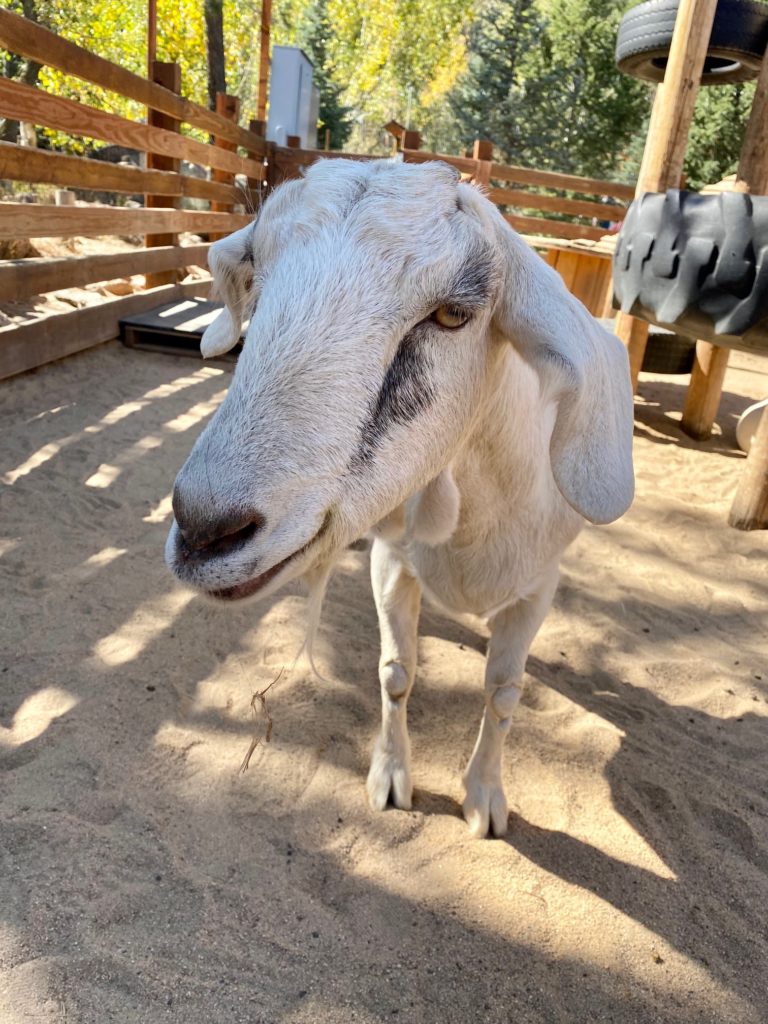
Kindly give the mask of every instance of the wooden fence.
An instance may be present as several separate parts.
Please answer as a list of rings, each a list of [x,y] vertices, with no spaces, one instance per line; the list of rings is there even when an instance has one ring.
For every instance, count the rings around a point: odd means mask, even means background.
[[[101,255],[0,261],[0,299],[7,301],[131,275],[146,275],[146,290],[88,307],[0,328],[0,377],[6,377],[117,336],[119,319],[180,298],[207,294],[210,280],[178,283],[187,266],[206,266],[209,243],[180,245],[178,235],[188,231],[214,239],[248,224],[264,183],[267,146],[262,131],[242,128],[237,122],[238,98],[221,96],[218,111],[212,111],[181,96],[178,66],[155,62],[152,81],[112,63],[7,10],[0,10],[0,47],[79,78],[147,107],[147,123],[131,120],[0,77],[0,115],[145,153],[142,167],[116,166],[104,161],[0,142],[0,179],[144,197],[144,206],[131,208],[108,205],[69,206],[0,202],[0,239],[145,235],[144,249]],[[213,142],[203,142],[181,133],[182,123],[211,134]],[[210,179],[183,172],[182,161],[210,171]],[[208,209],[182,209],[185,198],[201,201]]]
[[[101,255],[0,261],[0,302],[132,275],[146,275],[146,290],[95,305],[0,329],[0,379],[118,336],[119,319],[183,297],[206,294],[211,280],[178,283],[185,266],[205,265],[209,242],[248,224],[266,189],[301,174],[301,169],[321,158],[375,159],[369,156],[300,149],[294,137],[286,148],[265,142],[263,122],[252,122],[247,130],[238,124],[238,97],[219,95],[215,112],[183,98],[178,66],[154,62],[151,80],[132,73],[7,10],[0,10],[0,46],[146,106],[146,123],[122,117],[0,77],[0,115],[145,153],[142,167],[115,165],[100,160],[0,142],[0,179],[144,197],[144,206],[129,208],[110,205],[56,206],[47,204],[0,202],[0,239],[145,235],[144,249]],[[421,151],[418,132],[406,131],[398,141],[402,160],[415,163],[439,159],[457,168],[462,175],[485,186],[506,217],[560,271],[569,286],[593,312],[600,315],[610,276],[610,249],[600,250],[597,242],[606,234],[605,223],[622,220],[633,186],[500,164],[492,160],[492,143],[478,140],[470,157]],[[182,123],[208,133],[213,140],[205,143],[182,133]],[[178,237],[183,231],[205,236],[209,241],[181,246]],[[205,169],[205,178],[184,172],[182,161]],[[209,209],[182,209],[184,200],[205,201]]]

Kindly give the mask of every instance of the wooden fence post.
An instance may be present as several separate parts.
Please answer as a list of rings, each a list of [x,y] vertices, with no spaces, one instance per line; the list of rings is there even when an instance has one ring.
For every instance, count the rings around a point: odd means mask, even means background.
[[[177,94],[181,94],[181,72],[180,65],[176,63],[152,61],[151,80]],[[179,159],[147,152],[147,168],[168,171],[179,172],[181,163]],[[147,289],[163,285],[178,283],[180,270],[172,269],[165,271],[145,274],[145,285]],[[159,111],[148,108],[148,125],[172,131],[179,132],[181,122]],[[145,198],[145,207],[150,208],[180,208],[180,197],[148,194]],[[178,234],[146,234],[144,245],[148,248],[178,244]]]
[[[248,188],[246,207],[247,211],[257,213],[263,199],[264,181],[249,177],[247,180],[247,190]],[[266,124],[264,120],[258,119],[251,119],[249,122],[249,131],[264,138],[266,132]],[[249,150],[247,153],[248,157],[259,162],[263,162],[263,156]]]
[[[477,169],[474,176],[475,183],[484,186],[489,186],[490,180],[491,163],[493,158],[493,145],[492,141],[483,139],[475,139],[473,146],[472,157],[477,163]]]
[[[402,135],[402,149],[407,149],[418,150],[421,146],[421,137],[420,132],[413,130],[405,130]]]
[[[680,0],[664,80],[657,88],[636,192],[638,196],[645,192],[665,192],[680,185],[685,151],[718,0]],[[613,330],[629,349],[633,390],[637,388],[637,377],[647,345],[648,323],[619,312]]]
[[[240,102],[239,97],[222,93],[217,93],[216,100],[216,113],[234,123],[238,123],[240,108]],[[234,190],[235,182],[235,176],[232,172],[213,169],[211,177],[213,181],[230,185]],[[214,136],[213,142],[216,147],[237,153],[237,144],[217,136]],[[230,213],[234,212],[234,203],[224,203],[216,201],[211,201],[211,211]],[[226,233],[211,233],[209,237],[211,241],[226,237]]]

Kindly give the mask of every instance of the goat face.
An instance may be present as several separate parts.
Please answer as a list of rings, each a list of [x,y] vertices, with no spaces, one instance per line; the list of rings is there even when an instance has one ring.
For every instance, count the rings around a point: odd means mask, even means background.
[[[497,246],[492,245],[454,172],[444,165],[363,164],[337,160],[314,164],[304,179],[282,186],[267,202],[254,225],[213,245],[209,262],[228,307],[203,339],[203,354],[218,354],[236,342],[242,317],[253,310],[244,345],[228,394],[175,480],[174,519],[166,550],[167,561],[179,578],[219,598],[237,598],[271,590],[332,557],[332,553],[361,535],[442,470],[469,425],[488,374],[493,372],[494,335],[488,328],[501,273]]]

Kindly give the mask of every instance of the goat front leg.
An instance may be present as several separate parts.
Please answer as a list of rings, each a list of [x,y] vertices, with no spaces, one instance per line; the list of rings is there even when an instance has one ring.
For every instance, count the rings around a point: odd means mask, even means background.
[[[485,678],[485,708],[478,739],[463,779],[466,794],[463,804],[463,814],[472,832],[479,837],[487,836],[489,829],[495,837],[505,835],[507,828],[508,810],[501,777],[503,745],[511,724],[511,717],[522,695],[523,675],[529,649],[551,605],[559,578],[558,567],[554,566],[533,596],[527,600],[521,600],[497,614],[490,622],[491,636],[488,650]]]
[[[421,592],[421,586],[395,551],[386,541],[377,538],[373,544],[371,558],[371,576],[381,635],[381,655],[379,665],[382,705],[382,728],[375,745],[367,785],[371,806],[378,811],[384,809],[390,797],[395,806],[402,809],[410,809],[412,796],[410,761],[410,744],[407,729],[407,701],[414,681],[417,653],[417,631]]]

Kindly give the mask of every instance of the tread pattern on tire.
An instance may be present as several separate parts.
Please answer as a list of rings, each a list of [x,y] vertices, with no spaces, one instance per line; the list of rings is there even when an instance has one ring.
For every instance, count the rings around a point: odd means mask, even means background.
[[[708,56],[735,63],[735,67],[719,70],[705,70],[701,85],[708,85],[741,82],[756,77],[768,42],[768,5],[754,0],[719,0],[708,50]],[[641,79],[660,82],[664,75],[663,67],[653,63],[668,56],[674,28],[679,0],[647,0],[626,12],[619,26],[616,48],[616,63],[620,70]]]
[[[635,306],[649,310],[663,324],[683,324],[686,312],[694,310],[711,318],[715,334],[739,336],[768,316],[768,198],[735,193],[708,195],[672,190],[664,194],[647,193],[632,202],[618,238],[613,264],[614,292],[623,312],[630,313]]]

